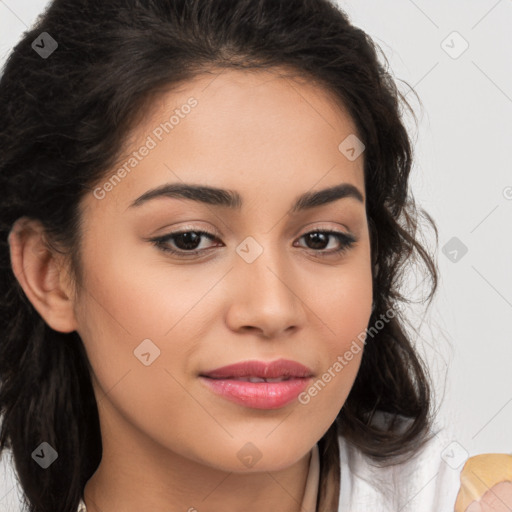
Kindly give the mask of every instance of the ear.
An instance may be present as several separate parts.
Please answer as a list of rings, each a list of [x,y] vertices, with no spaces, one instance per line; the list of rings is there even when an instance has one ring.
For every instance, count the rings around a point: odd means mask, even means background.
[[[54,330],[67,333],[78,329],[75,317],[71,282],[62,255],[51,249],[46,239],[44,227],[38,220],[21,217],[14,224],[8,237],[12,270],[27,297],[46,323]]]

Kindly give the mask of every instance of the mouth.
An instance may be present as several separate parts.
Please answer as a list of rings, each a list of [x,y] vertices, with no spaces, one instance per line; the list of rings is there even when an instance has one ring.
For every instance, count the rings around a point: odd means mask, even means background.
[[[313,377],[313,370],[304,365],[295,361],[284,359],[279,359],[269,363],[255,360],[245,361],[221,367],[205,372],[201,373],[201,376],[216,379],[235,379],[239,380],[246,379],[262,379],[266,381],[271,381],[274,379],[285,380],[283,379]]]
[[[249,408],[262,409],[276,409],[284,407],[294,401],[297,397],[307,386],[314,374],[309,368],[295,361],[282,359],[269,363],[258,361],[247,361],[226,366],[200,374],[200,379],[209,390],[227,400]]]
[[[247,377],[229,377],[224,380],[234,380],[238,381],[255,383],[270,382],[281,382],[289,380],[294,377],[287,377],[267,378],[263,378],[255,376],[251,376]],[[223,378],[218,378],[208,377],[216,380],[220,380]]]

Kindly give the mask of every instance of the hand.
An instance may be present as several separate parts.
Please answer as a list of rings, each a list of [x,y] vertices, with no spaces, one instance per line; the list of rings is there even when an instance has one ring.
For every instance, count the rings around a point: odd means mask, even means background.
[[[504,454],[481,454],[469,458],[462,469],[460,477],[461,485],[455,505],[455,512],[512,512],[512,455]]]

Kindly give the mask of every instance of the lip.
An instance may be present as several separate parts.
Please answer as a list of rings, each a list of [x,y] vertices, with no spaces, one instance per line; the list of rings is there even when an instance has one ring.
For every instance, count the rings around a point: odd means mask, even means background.
[[[266,362],[254,360],[245,361],[214,369],[210,371],[201,373],[201,376],[212,378],[225,378],[248,377],[252,376],[262,378],[297,377],[313,377],[313,371],[309,368],[295,361],[284,359],[279,359],[271,362]]]
[[[218,368],[199,375],[201,381],[213,392],[228,400],[250,408],[263,409],[276,409],[286,406],[296,399],[299,394],[306,388],[313,376],[312,370],[297,362],[284,359],[280,359],[269,363],[258,361],[246,361]],[[277,382],[251,382],[241,379],[252,377],[263,379],[287,379]]]

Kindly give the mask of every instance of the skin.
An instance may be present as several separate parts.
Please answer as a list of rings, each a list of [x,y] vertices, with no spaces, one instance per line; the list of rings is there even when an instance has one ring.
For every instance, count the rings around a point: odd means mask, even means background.
[[[473,501],[467,509],[466,512],[508,512],[512,509],[510,507],[512,504],[512,482],[508,481],[504,481],[497,484],[487,491],[479,501]]]
[[[19,222],[9,237],[14,272],[32,303],[51,327],[62,332],[79,331],[94,371],[92,377],[99,410],[104,453],[99,467],[84,489],[88,512],[135,511],[300,511],[312,448],[334,422],[357,376],[362,350],[305,406],[297,401],[277,410],[263,410],[240,406],[210,392],[197,377],[201,372],[245,360],[293,359],[311,368],[318,379],[368,326],[372,300],[371,262],[362,156],[350,162],[337,147],[348,135],[357,133],[353,122],[328,91],[308,81],[280,77],[275,71],[225,71],[215,77],[202,75],[160,98],[133,134],[129,151],[137,150],[156,126],[193,96],[199,104],[118,184],[100,200],[90,193],[81,202],[83,221],[81,256],[84,280],[75,290],[65,257],[45,249],[42,228],[35,222]],[[131,209],[130,203],[147,191],[162,184],[183,182],[236,190],[244,200],[240,211],[182,199],[158,198]],[[218,233],[218,241],[202,238],[200,248],[215,247],[202,255],[187,259],[165,253],[146,239],[186,228]],[[349,197],[293,215],[287,215],[296,196],[343,183],[353,183],[362,193],[364,202]],[[341,254],[320,255],[341,246],[332,235],[316,244],[303,235],[329,228],[355,236],[357,243]],[[263,248],[263,253],[250,264],[240,257],[235,248],[249,235]],[[147,338],[159,348],[160,356],[146,367],[133,352]],[[236,454],[250,441],[262,457],[251,468],[244,465]]]
[[[512,508],[512,455],[501,453],[489,453],[472,456],[467,460],[461,472],[461,485],[455,505],[455,512],[509,512]]]

